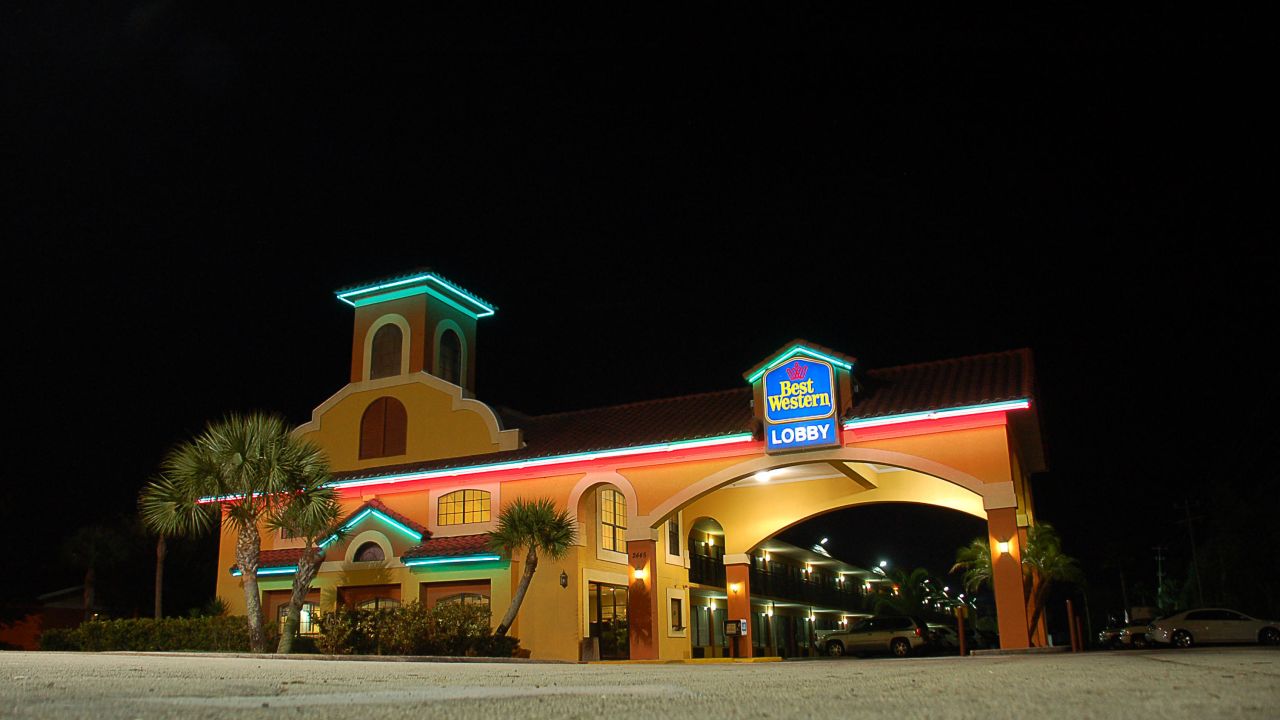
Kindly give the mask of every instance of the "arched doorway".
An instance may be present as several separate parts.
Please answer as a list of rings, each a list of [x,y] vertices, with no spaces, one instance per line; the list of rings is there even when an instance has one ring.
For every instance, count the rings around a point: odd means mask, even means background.
[[[761,544],[790,527],[815,516],[845,508],[882,503],[916,503],[955,510],[986,521],[990,546],[1002,550],[993,560],[993,582],[1003,647],[1026,647],[1028,643],[1026,610],[1021,568],[1017,506],[1010,483],[987,483],[929,460],[883,451],[844,448],[823,453],[806,453],[802,460],[785,457],[755,458],[693,482],[655,510],[646,520],[655,527],[674,512],[683,512],[685,518],[714,518],[722,535],[717,551],[724,566],[725,620],[740,620],[744,638],[728,645],[740,655],[757,654],[783,634],[770,624],[773,614],[752,596],[752,586],[761,584]],[[812,648],[814,631],[820,623],[832,621],[811,608],[803,622],[812,623],[801,630],[801,647]],[[709,578],[713,571],[695,566],[696,532],[690,531],[690,582],[695,574]],[[826,586],[836,581],[818,571],[804,582]]]

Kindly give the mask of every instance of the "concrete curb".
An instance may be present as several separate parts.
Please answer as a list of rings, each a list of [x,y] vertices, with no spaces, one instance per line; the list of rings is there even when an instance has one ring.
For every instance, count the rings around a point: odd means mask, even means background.
[[[784,659],[780,657],[754,657],[752,658],[698,658],[665,660],[661,659],[635,660],[620,660],[588,661],[584,664],[597,665],[657,665],[668,664],[672,665],[695,664],[742,664],[780,662]]]
[[[96,654],[120,656],[199,658],[226,658],[272,660],[307,660],[330,661],[383,662],[432,663],[491,663],[514,664],[580,664],[572,661],[522,658],[440,656],[347,655],[295,654],[283,655],[279,654],[175,652],[108,651]]]
[[[1037,647],[1017,649],[984,649],[971,651],[971,656],[1006,656],[1047,654],[1062,653],[1070,651],[1070,647],[1066,646],[1053,646],[1049,647]]]

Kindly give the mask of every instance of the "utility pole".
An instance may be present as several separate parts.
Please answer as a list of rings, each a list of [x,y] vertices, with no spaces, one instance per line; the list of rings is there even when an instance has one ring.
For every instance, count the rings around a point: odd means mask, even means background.
[[[1190,504],[1188,499],[1184,496],[1182,504],[1184,510],[1185,520],[1176,522],[1180,523],[1185,522],[1189,535],[1191,550],[1193,570],[1195,574],[1197,584],[1198,604],[1203,608],[1204,604],[1203,589],[1201,575],[1198,565],[1198,557],[1192,523],[1193,518],[1190,513]],[[1199,515],[1193,519],[1200,519]]]
[[[1157,565],[1157,578],[1156,601],[1157,606],[1163,610],[1165,606],[1163,603],[1163,561],[1164,557],[1163,553],[1167,548],[1164,546],[1156,546],[1152,548],[1156,553],[1155,558]]]

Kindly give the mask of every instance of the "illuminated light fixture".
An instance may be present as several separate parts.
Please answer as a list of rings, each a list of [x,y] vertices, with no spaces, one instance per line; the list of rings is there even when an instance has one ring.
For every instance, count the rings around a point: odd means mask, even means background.
[[[1023,409],[1029,408],[1029,399],[984,404],[934,411],[925,411],[889,416],[846,421],[842,427],[847,430],[927,420],[934,420],[993,412]]]
[[[342,531],[347,531],[353,528],[367,517],[372,515],[418,542],[422,540],[423,535],[375,508],[370,507],[361,512],[342,526]],[[339,535],[333,535],[319,544],[319,547],[324,548],[338,539]]]
[[[808,573],[812,572],[812,567],[811,563],[807,563],[805,564],[804,573]]]
[[[765,613],[767,617],[772,617],[774,614],[774,604],[770,603],[766,609]]]
[[[754,442],[750,432],[718,437],[662,443],[609,450],[575,453],[523,461],[514,461],[440,470],[390,475],[335,482],[330,485],[336,488],[348,488],[404,482],[475,475],[502,471],[526,469],[652,453],[725,446]],[[225,496],[218,498],[202,498],[202,502],[238,499],[238,496]]]
[[[843,583],[844,579],[843,575],[839,575],[836,577],[836,581],[839,585]]]
[[[945,594],[945,592],[949,591],[949,586],[944,586],[943,590]]]
[[[477,319],[494,315],[496,309],[476,296],[432,273],[425,273],[402,279],[335,293],[338,299],[354,307],[359,307],[375,302],[395,299],[422,294],[429,294],[456,309]]]
[[[1010,551],[1010,541],[998,541],[997,546],[998,552],[1002,555],[1007,555]]]
[[[853,367],[850,363],[812,349],[802,345],[798,344],[793,346],[773,361],[750,376],[746,381],[751,385],[767,372],[797,355],[803,353],[817,359],[826,361],[835,366],[851,371]]]
[[[559,578],[560,586],[563,588],[567,588],[568,582],[568,577],[566,572],[562,571]]]
[[[638,581],[644,581],[648,575],[648,571],[644,568],[638,567],[633,569],[633,578]]]
[[[766,470],[757,472],[753,477],[756,481],[758,483],[764,484],[769,482],[771,478],[771,472]]]
[[[729,588],[732,593],[736,594],[740,592],[742,587],[740,583],[735,582],[730,584]]]
[[[886,560],[880,560],[878,564],[880,568],[884,568],[888,566],[888,561]]]
[[[707,534],[706,543],[709,547],[713,547],[715,545],[715,541],[714,536]]]
[[[828,542],[828,538],[827,537],[823,537],[819,542],[820,545],[824,545]]]
[[[765,552],[763,557],[765,562],[769,562],[771,558],[770,552],[766,551]]]
[[[413,558],[407,560],[403,560],[403,564],[407,567],[411,567],[460,563],[469,563],[491,561],[496,561],[502,558],[496,554],[476,554],[478,555]]]
[[[297,566],[280,566],[276,567],[259,568],[257,572],[258,576],[284,575],[295,574],[297,571]],[[237,567],[233,567],[230,572],[233,577],[240,577],[244,573]]]

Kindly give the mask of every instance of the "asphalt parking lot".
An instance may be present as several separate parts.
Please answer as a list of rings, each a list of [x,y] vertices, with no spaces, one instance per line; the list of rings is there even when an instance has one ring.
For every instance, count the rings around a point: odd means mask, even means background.
[[[809,718],[879,716],[898,718],[1108,718],[1277,717],[1280,713],[1280,649],[1251,647],[1045,655],[1025,657],[834,659],[818,661],[724,665],[615,665],[375,662],[53,653],[0,653],[0,718],[266,718],[270,717],[429,718]]]

